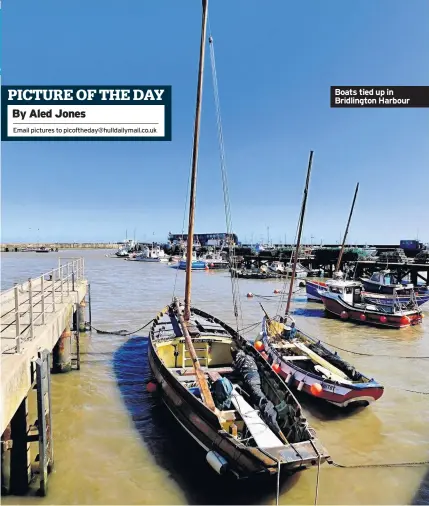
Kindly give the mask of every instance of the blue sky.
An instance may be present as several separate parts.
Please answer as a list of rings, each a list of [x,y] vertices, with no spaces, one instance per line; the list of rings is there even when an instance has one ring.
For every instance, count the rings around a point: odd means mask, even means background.
[[[332,85],[429,85],[429,3],[425,0],[360,0],[243,1],[212,0],[209,7],[211,30],[214,38],[234,229],[242,241],[266,237],[268,225],[273,241],[293,240],[310,149],[315,152],[304,234],[307,241],[336,242],[344,229],[356,182],[361,184],[349,237],[352,242],[398,242],[402,238],[416,238],[429,242],[429,109],[330,109],[328,88]],[[165,239],[169,231],[181,232],[190,161],[199,46],[201,1],[76,0],[72,2],[17,0],[3,4],[3,42],[2,83],[8,85],[136,85],[169,84],[173,86],[173,142],[4,142],[2,148],[2,241],[116,241],[132,235],[135,227],[138,239]],[[207,47],[197,197],[196,232],[225,231],[223,203],[210,64]]]

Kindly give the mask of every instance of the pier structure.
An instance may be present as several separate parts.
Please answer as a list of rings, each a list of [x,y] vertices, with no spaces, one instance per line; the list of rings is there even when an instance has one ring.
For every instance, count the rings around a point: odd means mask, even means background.
[[[419,280],[425,285],[429,285],[429,263],[422,263],[413,261],[401,262],[394,262],[375,260],[349,260],[346,254],[341,262],[340,269],[344,271],[346,269],[353,274],[355,279],[359,279],[359,277],[368,275],[369,277],[373,272],[385,269],[389,269],[397,274],[398,279],[410,278],[410,282],[416,286]],[[288,262],[291,259],[283,254],[269,257],[262,255],[244,255],[241,259],[237,257],[238,261],[247,268],[258,267],[269,264],[274,261]],[[311,257],[300,257],[297,262],[310,269],[319,268],[320,264]],[[336,264],[330,260],[329,263],[322,265],[326,277],[332,277]]]
[[[46,495],[49,475],[54,463],[54,448],[53,444],[50,373],[64,373],[80,368],[79,330],[85,330],[85,300],[88,288],[83,258],[60,258],[56,268],[0,293],[1,311],[1,411],[1,478],[2,494],[24,495],[38,473],[40,495]],[[35,424],[29,422],[28,397],[35,394],[37,399],[37,412]],[[31,462],[30,443],[38,443],[38,454],[35,461]],[[76,343],[72,347],[72,335]]]

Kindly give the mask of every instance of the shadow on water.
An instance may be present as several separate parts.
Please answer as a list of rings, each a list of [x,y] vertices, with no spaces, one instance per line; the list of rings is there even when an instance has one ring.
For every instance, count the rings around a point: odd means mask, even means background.
[[[164,468],[179,485],[185,494],[190,504],[238,504],[265,503],[275,501],[276,487],[276,478],[270,477],[239,481],[232,477],[217,475],[205,461],[205,452],[199,446],[177,423],[162,402],[159,396],[147,392],[146,385],[152,376],[147,358],[148,339],[143,337],[136,337],[129,340],[116,351],[113,358],[114,371],[119,389],[136,428],[158,465]],[[281,477],[281,494],[286,493],[300,477],[297,475]]]
[[[422,481],[418,490],[411,503],[413,505],[429,505],[429,471],[428,471]]]
[[[325,317],[326,314],[324,309],[322,308],[318,309],[306,308],[296,308],[293,312],[294,315],[309,317],[316,317],[321,318]]]

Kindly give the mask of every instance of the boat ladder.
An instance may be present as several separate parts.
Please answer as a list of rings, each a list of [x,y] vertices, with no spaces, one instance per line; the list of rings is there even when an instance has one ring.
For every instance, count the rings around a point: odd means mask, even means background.
[[[199,360],[201,366],[209,367],[209,345],[208,341],[203,343],[195,343],[194,348]],[[182,366],[184,368],[192,366],[192,359],[188,350],[185,343],[183,343]]]

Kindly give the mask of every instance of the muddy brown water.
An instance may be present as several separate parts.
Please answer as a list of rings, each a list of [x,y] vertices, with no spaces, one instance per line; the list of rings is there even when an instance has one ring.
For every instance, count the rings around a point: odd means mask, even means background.
[[[145,386],[149,377],[146,331],[141,331],[131,338],[92,332],[82,339],[81,370],[52,376],[52,391],[55,470],[50,476],[48,497],[39,498],[32,492],[26,497],[2,497],[4,504],[275,504],[276,481],[247,480],[240,482],[219,477],[206,463],[204,453],[174,421],[158,399],[147,393]],[[309,422],[335,461],[341,464],[392,463],[429,460],[429,396],[402,390],[429,391],[429,360],[397,358],[401,356],[429,356],[429,306],[425,312],[424,325],[400,330],[387,330],[349,323],[326,317],[320,304],[306,302],[304,290],[295,295],[293,306],[298,326],[311,335],[343,348],[386,357],[366,357],[341,352],[342,356],[365,374],[375,378],[387,387],[383,397],[371,406],[347,415],[300,397]],[[150,320],[171,299],[176,279],[176,294],[183,295],[185,273],[163,264],[132,262],[106,257],[107,251],[93,250],[42,254],[30,253],[7,253],[2,255],[2,290],[55,267],[59,256],[85,256],[87,276],[91,284],[93,326],[103,330],[137,329]],[[341,469],[324,464],[320,469],[319,504],[394,504],[429,503],[428,467]],[[232,324],[230,275],[222,272],[194,272],[193,277],[193,303]],[[240,280],[244,326],[261,320],[260,300],[269,313],[275,313],[279,301],[272,291],[283,286],[279,281]],[[281,481],[280,504],[314,504],[317,469],[311,469]],[[269,297],[246,299],[247,292]],[[246,335],[253,338],[258,334],[259,327]]]

